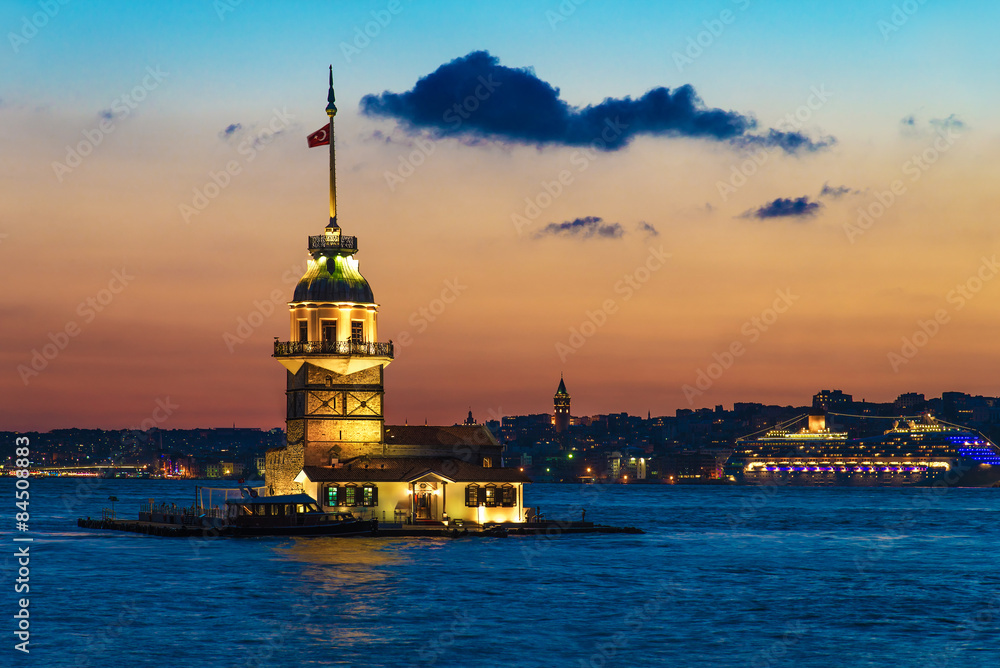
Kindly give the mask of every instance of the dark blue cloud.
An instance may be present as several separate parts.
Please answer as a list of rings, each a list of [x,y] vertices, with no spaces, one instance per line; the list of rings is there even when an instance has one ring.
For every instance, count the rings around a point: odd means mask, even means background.
[[[619,223],[607,223],[600,217],[590,216],[560,223],[550,223],[535,234],[535,238],[541,238],[547,236],[558,236],[580,238],[600,237],[605,238],[621,238],[624,234],[624,230]]]
[[[106,120],[113,120],[114,115],[111,109],[104,109],[99,112],[99,118]]]
[[[757,134],[757,120],[738,112],[706,107],[691,85],[685,85],[673,90],[662,87],[654,88],[638,98],[607,98],[601,103],[580,108],[572,106],[560,98],[559,89],[540,79],[528,68],[512,68],[500,65],[499,59],[484,51],[476,51],[441,66],[434,72],[418,80],[412,90],[402,93],[384,92],[378,95],[366,95],[361,101],[362,112],[367,115],[394,118],[409,132],[428,131],[437,137],[456,137],[468,143],[476,143],[484,140],[541,146],[550,145],[576,146],[593,145],[598,149],[612,151],[624,148],[638,135],[702,138],[742,146],[778,147],[789,153],[818,150],[834,143],[832,138],[816,141],[797,131],[789,132],[772,129]]]
[[[243,126],[239,123],[234,123],[227,126],[224,130],[219,133],[219,136],[223,139],[228,139],[241,130]]]
[[[823,205],[819,202],[809,200],[808,196],[804,196],[793,199],[789,198],[778,198],[756,209],[752,209],[743,213],[741,217],[763,219],[786,217],[797,217],[801,218],[814,216]]]

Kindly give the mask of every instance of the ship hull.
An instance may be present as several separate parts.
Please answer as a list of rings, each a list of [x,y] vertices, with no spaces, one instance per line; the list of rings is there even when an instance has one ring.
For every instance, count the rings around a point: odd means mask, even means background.
[[[976,462],[956,461],[947,471],[905,472],[883,471],[874,472],[836,471],[771,471],[760,469],[749,471],[743,468],[731,469],[731,474],[738,485],[767,485],[829,487],[976,487],[1000,487],[1000,467]]]

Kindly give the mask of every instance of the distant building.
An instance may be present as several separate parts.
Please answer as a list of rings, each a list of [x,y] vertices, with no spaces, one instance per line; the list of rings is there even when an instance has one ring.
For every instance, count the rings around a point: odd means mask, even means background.
[[[700,452],[683,452],[671,453],[663,457],[660,463],[662,477],[669,482],[677,482],[687,479],[707,479],[719,477],[721,470],[720,461],[714,453]],[[727,458],[723,457],[722,462]]]
[[[618,479],[621,473],[622,463],[622,454],[617,451],[613,451],[606,454],[607,459],[606,476],[611,479]]]
[[[560,434],[567,432],[569,428],[571,420],[571,398],[567,391],[563,378],[561,377],[560,382],[554,397],[554,421],[555,433]]]
[[[813,396],[813,405],[820,407],[827,411],[835,411],[838,409],[845,409],[853,403],[853,399],[852,395],[846,394],[839,390],[822,390]]]
[[[630,456],[626,465],[627,471],[628,479],[646,479],[647,475],[647,458],[640,456]]]
[[[607,477],[613,480],[631,480],[646,479],[647,475],[647,460],[644,456],[617,451],[607,452],[607,467],[606,471]]]
[[[894,408],[900,412],[910,412],[923,410],[926,403],[924,395],[919,393],[905,393],[898,396],[894,403]]]

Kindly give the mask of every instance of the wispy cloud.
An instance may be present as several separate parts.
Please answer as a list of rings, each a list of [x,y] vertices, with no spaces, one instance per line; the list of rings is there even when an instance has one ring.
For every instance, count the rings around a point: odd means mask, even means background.
[[[819,197],[829,197],[837,199],[847,195],[855,195],[862,194],[861,190],[856,189],[846,186],[830,186],[828,182],[825,182],[819,193]]]
[[[909,137],[924,137],[933,133],[963,130],[969,126],[954,113],[943,118],[929,118],[926,122],[922,120],[915,114],[910,114],[900,119],[900,130],[903,135]]]
[[[582,239],[595,238],[621,238],[624,234],[624,228],[618,223],[606,223],[601,217],[590,216],[560,223],[550,223],[533,235],[536,239],[548,236],[558,236]]]
[[[956,116],[956,114],[951,114],[944,118],[931,118],[929,121],[930,125],[940,130],[944,130],[949,128],[958,130],[959,129],[965,129],[968,125]]]
[[[653,225],[649,223],[644,221],[640,221],[637,225],[637,230],[645,233],[649,237],[654,237],[659,236],[659,231]]]
[[[386,92],[361,99],[362,113],[396,119],[405,130],[413,134],[424,130],[437,137],[454,137],[472,145],[486,140],[512,144],[577,146],[592,145],[609,152],[624,148],[639,135],[699,138],[742,146],[750,145],[779,147],[788,153],[819,150],[835,142],[832,138],[814,140],[800,132],[766,129],[758,132],[757,121],[750,115],[706,106],[690,84],[673,89],[656,87],[638,98],[607,98],[599,104],[575,108],[561,98],[559,89],[537,77],[532,69],[506,67],[487,51],[477,51],[440,66],[437,70],[419,79],[411,90],[401,93]]]
[[[822,202],[810,201],[808,195],[796,198],[778,198],[755,209],[751,209],[743,213],[740,217],[761,219],[780,218],[805,218],[815,216],[823,206]]]

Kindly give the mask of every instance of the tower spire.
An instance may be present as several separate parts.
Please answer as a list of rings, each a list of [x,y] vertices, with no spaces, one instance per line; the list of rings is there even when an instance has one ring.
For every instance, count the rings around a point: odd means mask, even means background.
[[[338,228],[336,205],[336,183],[335,158],[334,120],[337,110],[333,85],[333,81],[332,64],[329,69],[329,80],[328,103],[326,110],[327,114],[330,119],[329,130],[329,143],[330,159],[329,163],[330,179],[330,220],[327,228]]]

